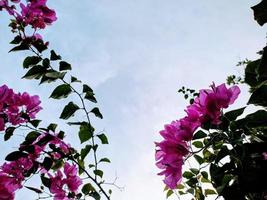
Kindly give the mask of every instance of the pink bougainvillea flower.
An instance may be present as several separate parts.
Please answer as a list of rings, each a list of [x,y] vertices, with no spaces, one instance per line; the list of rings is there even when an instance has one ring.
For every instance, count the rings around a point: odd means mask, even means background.
[[[21,184],[16,182],[14,178],[2,172],[0,172],[0,200],[14,200],[15,196],[15,191],[21,188],[22,188],[22,186]]]
[[[74,165],[70,165],[69,163],[65,163],[64,168],[64,172],[66,176],[66,180],[65,181],[68,187],[71,192],[77,192],[77,191],[79,187],[82,183],[82,182],[79,176],[77,176],[77,171],[78,173],[77,167]]]
[[[81,179],[80,178],[77,174],[77,167],[74,165],[70,165],[70,164],[66,162],[64,165],[64,171],[65,177],[64,177],[62,172],[59,170],[56,172],[54,176],[52,176],[49,172],[48,175],[50,178],[51,183],[50,190],[51,193],[54,194],[54,200],[68,200],[67,195],[67,191],[63,189],[66,184],[70,192],[72,192],[76,193],[79,187],[82,183]]]
[[[164,125],[164,130],[160,131],[160,135],[165,139],[162,142],[156,143],[156,152],[155,156],[156,162],[156,166],[162,170],[159,175],[165,175],[164,182],[170,189],[175,189],[180,182],[182,177],[182,170],[183,160],[185,156],[189,153],[188,148],[188,143],[192,138],[195,131],[203,124],[207,122],[214,124],[220,124],[221,122],[220,118],[222,109],[226,108],[230,105],[234,103],[238,96],[240,92],[240,90],[238,86],[227,88],[225,84],[222,84],[216,87],[214,83],[210,89],[200,90],[198,98],[196,97],[192,105],[189,105],[185,111],[188,114],[184,118],[174,121],[170,124]],[[265,157],[265,154],[262,155]]]
[[[30,24],[34,29],[41,28],[39,29],[43,29],[48,25],[52,23],[57,20],[56,14],[54,10],[51,9],[46,6],[46,1],[48,0],[30,0],[25,6],[22,2],[20,5],[21,9],[21,15],[17,17],[18,22],[19,21],[23,21],[26,25]]]
[[[222,84],[216,87],[214,83],[210,89],[200,90],[199,96],[195,99],[194,103],[187,108],[187,109],[194,110],[199,113],[200,121],[203,123],[209,121],[214,124],[218,124],[222,121],[220,121],[221,111],[223,108],[227,108],[230,105],[234,103],[240,93],[240,90],[238,86],[234,86],[228,89],[227,88],[225,84]]]

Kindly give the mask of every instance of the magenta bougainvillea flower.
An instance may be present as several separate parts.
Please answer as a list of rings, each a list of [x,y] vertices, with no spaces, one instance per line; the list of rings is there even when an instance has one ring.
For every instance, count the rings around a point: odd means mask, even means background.
[[[21,15],[18,15],[17,17],[18,21],[21,21],[26,24],[24,25],[28,25],[30,24],[34,29],[41,28],[39,29],[44,29],[46,26],[47,25],[52,23],[57,20],[56,14],[55,11],[47,7],[46,4],[47,0],[30,0],[26,5],[20,2],[21,11]]]
[[[21,94],[20,93],[16,93],[11,89],[10,89],[5,85],[4,85],[0,87],[0,131],[1,131],[5,130],[5,126],[8,122],[9,123],[13,125],[17,125],[21,123],[27,122],[29,120],[26,118],[34,119],[37,113],[42,109],[40,106],[41,101],[40,101],[38,96],[37,95],[31,96],[27,93],[25,92]],[[27,117],[24,116],[26,115]]]
[[[221,113],[222,109],[226,108],[230,105],[234,103],[238,96],[240,92],[239,86],[234,86],[227,89],[226,85],[222,84],[216,87],[214,83],[210,89],[200,90],[198,98],[196,97],[192,105],[189,105],[185,111],[188,114],[184,118],[174,121],[170,124],[164,125],[164,130],[160,131],[160,135],[165,139],[162,142],[156,143],[156,152],[155,156],[156,162],[157,167],[162,170],[159,175],[165,175],[164,182],[170,189],[175,189],[180,182],[182,178],[182,168],[184,157],[189,154],[188,146],[188,142],[192,139],[193,135],[197,128],[201,127],[204,123],[208,122],[212,124],[216,125],[221,123]]]
[[[70,165],[70,164],[66,162],[64,166],[64,171],[65,177],[63,174],[60,170],[57,171],[54,176],[49,173],[48,174],[50,178],[51,183],[50,190],[51,193],[54,194],[54,200],[69,200],[69,198],[67,198],[67,193],[64,187],[66,184],[70,192],[72,192],[76,193],[79,187],[82,183],[82,182],[81,178],[77,175],[77,167],[74,165]]]

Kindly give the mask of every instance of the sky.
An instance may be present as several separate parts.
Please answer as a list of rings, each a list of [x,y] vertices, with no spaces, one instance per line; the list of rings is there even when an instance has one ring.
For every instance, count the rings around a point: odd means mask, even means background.
[[[101,154],[108,156],[112,162],[105,170],[107,179],[111,182],[117,177],[116,185],[124,187],[123,191],[113,188],[113,200],[162,200],[166,198],[163,189],[162,177],[155,175],[159,172],[154,163],[155,141],[161,140],[158,133],[165,124],[185,116],[184,109],[187,103],[176,91],[183,86],[196,89],[207,88],[213,81],[218,84],[225,82],[227,75],[233,74],[242,75],[242,67],[236,67],[236,63],[246,58],[252,59],[257,58],[256,52],[262,49],[266,42],[266,27],[259,27],[254,20],[250,7],[258,3],[258,1],[228,0],[224,1],[202,0],[109,0],[82,0],[78,3],[74,0],[48,1],[49,6],[57,11],[58,21],[41,33],[50,43],[50,48],[54,49],[67,61],[72,63],[73,69],[72,73],[91,86],[95,91],[104,120],[93,120],[99,132],[104,130],[109,138],[110,144],[101,148]],[[40,87],[36,82],[32,81],[20,80],[24,72],[21,65],[26,53],[7,53],[11,47],[8,43],[13,37],[8,28],[8,16],[1,13],[0,20],[0,65],[1,69],[0,78],[0,85],[6,84],[18,91],[27,91],[41,96],[43,110],[38,116],[48,122],[53,121],[57,122],[70,133],[66,138],[78,145],[77,136],[71,133],[75,131],[56,119],[62,108],[62,103],[51,101],[48,97],[53,87],[45,85]],[[1,142],[2,150],[0,154],[2,161],[7,153],[16,147],[22,137],[18,136],[7,142]],[[232,108],[244,105],[247,100],[247,88],[242,86],[242,93],[236,104]],[[27,191],[22,191],[17,194],[16,199],[33,199],[36,197]]]

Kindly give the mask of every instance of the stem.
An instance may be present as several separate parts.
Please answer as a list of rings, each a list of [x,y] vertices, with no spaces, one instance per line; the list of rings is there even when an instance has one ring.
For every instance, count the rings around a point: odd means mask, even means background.
[[[73,92],[77,94],[81,102],[82,106],[82,110],[85,112],[87,121],[91,127],[90,117],[89,119],[89,113],[87,109],[86,108],[84,100],[80,93],[74,88],[71,84],[64,80],[64,78],[59,79],[65,84],[69,85]],[[86,174],[99,188],[106,197],[107,199],[111,199],[110,198],[106,193],[104,189],[103,189],[101,185],[98,181],[97,178],[97,177],[96,173],[94,179],[83,167],[78,164],[78,162],[73,159],[74,162],[79,165],[79,166]],[[93,148],[93,154],[95,166],[95,170],[99,169],[97,167],[98,162],[97,159],[96,150],[97,149]],[[29,47],[32,52],[41,59],[43,60],[42,55],[34,50],[31,46]],[[95,135],[93,133],[92,139],[91,137],[93,147],[95,147],[95,138],[94,140]],[[53,70],[55,69],[49,64],[49,67]]]

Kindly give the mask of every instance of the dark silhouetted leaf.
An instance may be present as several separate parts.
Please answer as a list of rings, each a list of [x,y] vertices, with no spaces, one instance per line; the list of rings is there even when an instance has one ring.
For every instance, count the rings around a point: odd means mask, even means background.
[[[57,87],[55,89],[52,93],[50,97],[55,99],[59,99],[68,97],[68,96],[72,91],[70,85],[66,84],[61,84],[63,85],[60,85]]]
[[[79,110],[79,106],[75,104],[72,102],[71,102],[67,104],[63,110],[60,116],[61,119],[68,119],[72,116],[73,116],[76,111]]]

